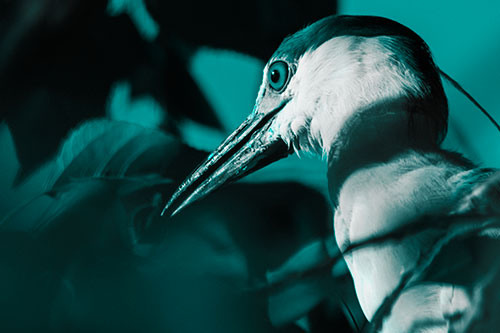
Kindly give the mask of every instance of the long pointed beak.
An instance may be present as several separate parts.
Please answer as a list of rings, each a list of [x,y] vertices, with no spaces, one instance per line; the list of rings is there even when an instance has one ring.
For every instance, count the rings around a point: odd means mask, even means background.
[[[271,163],[289,155],[292,151],[284,141],[270,132],[270,126],[277,113],[288,103],[284,101],[276,108],[267,114],[253,113],[189,176],[179,187],[163,210],[162,215],[170,213],[172,216],[188,205],[198,200],[224,185],[235,181]]]

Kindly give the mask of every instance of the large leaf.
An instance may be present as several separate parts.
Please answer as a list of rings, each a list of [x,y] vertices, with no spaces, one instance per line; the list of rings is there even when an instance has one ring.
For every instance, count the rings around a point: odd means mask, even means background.
[[[171,181],[156,177],[126,178],[108,178],[90,177],[71,182],[45,195],[38,196],[20,209],[16,209],[2,219],[0,226],[0,231],[23,232],[30,234],[37,238],[51,238],[50,244],[67,254],[79,244],[78,239],[85,239],[99,237],[103,229],[110,225],[121,233],[120,237],[126,237],[121,240],[125,243],[135,243],[133,233],[133,221],[127,222],[129,218],[128,209],[122,199],[140,190],[171,183]]]
[[[159,174],[176,179],[187,171],[202,154],[182,144],[172,136],[157,130],[147,128],[131,123],[105,120],[94,120],[85,123],[80,127],[72,132],[63,145],[56,162],[51,176],[45,188],[49,191],[64,184],[73,179],[91,177],[118,177],[142,175],[152,173]]]

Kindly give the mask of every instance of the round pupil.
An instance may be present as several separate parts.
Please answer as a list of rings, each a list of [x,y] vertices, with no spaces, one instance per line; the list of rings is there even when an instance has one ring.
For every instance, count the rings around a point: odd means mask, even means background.
[[[271,80],[275,83],[277,83],[278,82],[280,78],[280,74],[278,70],[274,69],[273,71],[272,69],[271,76]]]

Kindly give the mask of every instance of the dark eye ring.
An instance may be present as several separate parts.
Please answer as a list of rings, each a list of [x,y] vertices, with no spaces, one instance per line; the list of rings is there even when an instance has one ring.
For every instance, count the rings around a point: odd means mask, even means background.
[[[290,76],[290,72],[288,64],[285,62],[280,60],[276,61],[269,66],[268,75],[268,81],[271,88],[279,92],[283,91],[287,84]]]

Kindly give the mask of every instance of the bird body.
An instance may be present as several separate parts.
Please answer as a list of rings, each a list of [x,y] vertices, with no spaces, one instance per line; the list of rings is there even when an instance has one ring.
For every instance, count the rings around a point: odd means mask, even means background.
[[[452,214],[462,198],[467,196],[478,183],[484,181],[490,173],[480,169],[458,154],[447,152],[439,147],[447,131],[448,106],[437,67],[425,42],[411,30],[391,20],[375,17],[349,16],[331,16],[317,22],[285,39],[265,67],[263,80],[253,113],[179,188],[165,208],[178,210],[218,188],[293,152],[305,151],[327,159],[329,192],[334,212],[334,231],[339,248],[343,251],[351,244],[377,236],[426,216]],[[422,254],[429,250],[441,234],[431,231],[410,236],[401,241],[361,249],[347,253],[345,259],[354,282],[358,299],[366,317],[371,320],[385,300],[397,287],[403,275],[414,268]],[[451,284],[427,283],[404,290],[383,327],[384,332],[405,332],[414,331],[445,332],[463,325],[464,312],[473,301],[472,295],[464,288]]]
[[[351,244],[390,232],[396,228],[425,216],[446,214],[452,211],[465,190],[460,187],[476,173],[470,169],[467,162],[449,161],[448,153],[430,152],[425,153],[410,150],[388,161],[370,165],[357,170],[347,178],[339,190],[337,207],[335,211],[334,228],[336,239],[340,249],[344,250]],[[431,232],[408,237],[396,244],[392,243],[378,246],[374,248],[360,249],[344,256],[353,278],[360,304],[367,318],[371,319],[384,300],[397,286],[403,274],[413,269],[421,254],[429,249],[434,244],[437,235]],[[440,291],[426,286],[426,298],[430,297],[428,293],[434,296],[436,303],[440,306]]]

